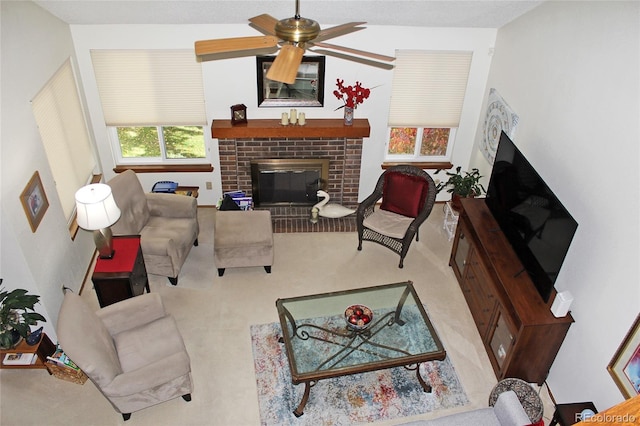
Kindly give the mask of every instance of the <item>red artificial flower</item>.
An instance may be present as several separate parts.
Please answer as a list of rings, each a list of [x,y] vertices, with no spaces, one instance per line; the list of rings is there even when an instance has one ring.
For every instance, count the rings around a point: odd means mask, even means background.
[[[333,92],[337,99],[343,100],[345,106],[353,108],[357,108],[357,105],[363,103],[364,99],[368,98],[370,94],[370,89],[363,87],[360,82],[356,81],[355,86],[344,86],[344,80],[337,79],[337,84],[338,89]]]

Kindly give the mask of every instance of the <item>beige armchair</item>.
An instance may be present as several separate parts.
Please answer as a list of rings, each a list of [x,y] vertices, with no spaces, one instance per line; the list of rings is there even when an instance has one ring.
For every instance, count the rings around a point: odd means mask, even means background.
[[[113,304],[94,312],[78,295],[67,290],[59,315],[57,326],[58,340],[63,350],[87,375],[118,412],[122,414],[125,421],[130,418],[131,413],[180,396],[187,401],[191,400],[192,386],[190,360],[181,335],[173,317],[166,314],[159,293],[148,293]]]
[[[198,245],[199,224],[197,218],[197,203],[194,197],[162,193],[145,193],[135,173],[128,169],[107,182],[111,188],[115,200],[122,213],[120,220],[110,227],[114,235],[141,235],[141,247],[147,272],[151,274],[166,276],[173,285],[178,285],[178,275],[192,247]]]

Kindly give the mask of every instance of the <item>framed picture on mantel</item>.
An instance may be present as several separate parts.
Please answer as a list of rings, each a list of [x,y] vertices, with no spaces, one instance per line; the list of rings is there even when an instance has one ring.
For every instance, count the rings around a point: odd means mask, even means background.
[[[287,84],[267,79],[266,75],[274,60],[275,56],[256,56],[257,70],[257,94],[259,107],[322,107],[324,100],[324,90],[325,56],[303,56],[294,84]]]
[[[631,398],[640,394],[640,313],[636,318],[631,328],[613,357],[607,368],[612,377],[625,398]]]

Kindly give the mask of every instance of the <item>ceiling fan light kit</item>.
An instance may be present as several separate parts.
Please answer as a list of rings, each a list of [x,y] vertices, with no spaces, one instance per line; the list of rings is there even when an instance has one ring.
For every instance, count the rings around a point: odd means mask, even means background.
[[[240,52],[249,55],[256,50],[281,46],[278,54],[267,74],[268,79],[288,84],[294,84],[305,50],[317,46],[324,49],[323,53],[333,55],[343,59],[351,59],[357,62],[362,62],[362,57],[368,58],[367,65],[378,66],[376,61],[385,62],[392,62],[396,58],[331,44],[319,43],[322,41],[361,30],[363,22],[350,22],[323,30],[317,22],[311,19],[301,17],[299,11],[299,0],[296,0],[296,12],[294,17],[279,20],[267,14],[263,14],[249,19],[251,26],[262,32],[265,36],[231,38],[199,41],[195,42],[195,54],[203,60],[216,59],[215,55],[221,55],[218,59],[224,58],[224,54]],[[390,65],[379,63],[380,67],[388,69]]]

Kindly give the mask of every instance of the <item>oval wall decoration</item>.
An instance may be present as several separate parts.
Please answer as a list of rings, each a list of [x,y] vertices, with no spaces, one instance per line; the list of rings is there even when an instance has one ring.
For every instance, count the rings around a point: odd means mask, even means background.
[[[493,164],[501,132],[504,131],[510,137],[512,137],[519,118],[499,94],[495,88],[491,88],[488,100],[487,110],[485,116],[483,137],[480,143],[480,148],[483,154],[489,163]]]

